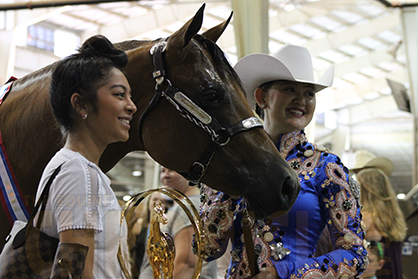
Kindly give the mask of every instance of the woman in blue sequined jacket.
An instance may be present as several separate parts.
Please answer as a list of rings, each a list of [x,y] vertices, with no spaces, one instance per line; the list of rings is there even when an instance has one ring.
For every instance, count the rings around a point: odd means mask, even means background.
[[[252,219],[247,211],[245,200],[239,197],[232,197],[205,186],[201,187],[202,197],[201,214],[205,235],[204,239],[205,259],[209,261],[224,255],[229,239],[232,243],[231,260],[224,278],[356,278],[369,265],[364,242],[364,227],[360,211],[358,184],[348,174],[348,170],[342,163],[338,157],[325,148],[308,142],[303,130],[312,120],[316,103],[316,93],[332,84],[334,70],[332,66],[318,81],[314,81],[311,57],[306,48],[292,45],[286,45],[273,55],[259,54],[248,55],[238,62],[235,68],[247,93],[254,93],[258,113],[263,115],[265,128],[280,153],[300,177],[301,190],[295,203],[290,211],[281,216],[258,220]],[[329,228],[333,249],[330,253],[315,258],[316,245],[325,226]],[[246,243],[249,247],[247,254]]]

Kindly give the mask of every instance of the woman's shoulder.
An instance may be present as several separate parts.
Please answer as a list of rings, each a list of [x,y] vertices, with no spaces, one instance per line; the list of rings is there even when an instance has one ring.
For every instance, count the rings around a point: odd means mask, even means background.
[[[76,179],[87,178],[96,172],[100,174],[102,173],[100,169],[93,163],[89,161],[77,152],[64,148],[60,149],[50,161],[44,171],[44,176],[47,177],[59,166],[61,165],[61,170],[57,176],[57,180],[62,179],[68,179],[72,180]]]
[[[360,188],[357,182],[353,178],[349,172],[349,170],[344,164],[341,160],[339,156],[335,154],[329,149],[319,145],[314,145],[315,152],[322,152],[316,156],[318,156],[318,167],[317,172],[319,180],[323,180],[324,184],[321,184],[321,188],[326,188],[330,187],[335,188],[334,191],[338,190],[341,186],[345,188],[350,191],[353,196],[358,200],[360,196]]]
[[[95,164],[87,159],[82,155],[78,152],[63,148],[55,155],[60,157],[65,163],[63,166],[67,168],[83,169],[85,171],[91,171],[93,170],[99,173],[102,173],[101,169]]]
[[[63,166],[67,167],[68,165],[80,163],[82,162],[84,157],[80,154],[79,153],[66,148],[62,148],[56,153],[50,161],[48,165],[57,165],[64,163]]]
[[[76,152],[67,149],[63,149],[58,152],[56,156],[61,160],[57,160],[59,161],[63,161],[62,171],[73,173],[84,172],[88,171],[87,170],[88,162],[83,156]]]
[[[315,152],[319,153],[324,160],[331,161],[338,161],[337,157],[338,159],[339,157],[335,153],[328,148],[322,145],[311,143]]]
[[[344,165],[344,164],[339,156],[332,151],[326,147],[322,146],[323,145],[312,144],[315,153],[319,153],[320,161],[320,165],[326,168],[328,164],[332,164],[336,166],[337,168],[341,168],[344,173],[348,174],[349,172],[348,168]]]
[[[70,169],[72,169],[75,165],[79,164],[79,159],[75,156],[74,152],[63,148],[60,150],[53,156],[44,169],[42,176],[42,178],[45,178],[50,176],[54,170],[61,166],[61,171],[57,174],[61,177],[62,173],[66,172]]]

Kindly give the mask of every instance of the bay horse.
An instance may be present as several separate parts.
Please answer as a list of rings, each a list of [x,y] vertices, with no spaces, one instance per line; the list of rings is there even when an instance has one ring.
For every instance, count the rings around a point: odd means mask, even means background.
[[[203,5],[192,18],[168,38],[151,41],[125,41],[114,45],[128,53],[129,60],[124,72],[131,86],[133,100],[138,107],[131,124],[129,141],[110,144],[102,156],[99,165],[105,173],[128,153],[137,150],[144,150],[156,161],[162,165],[183,174],[190,179],[203,183],[228,194],[246,198],[251,213],[258,218],[266,217],[276,212],[286,212],[293,204],[299,191],[299,181],[294,172],[280,155],[264,130],[259,127],[247,102],[239,79],[216,42],[227,26],[233,14],[225,21],[199,35],[205,6]],[[12,89],[0,107],[0,130],[12,169],[29,206],[33,206],[37,186],[44,168],[53,155],[63,146],[62,135],[50,108],[48,91],[52,72],[57,64],[53,63],[14,82]],[[0,241],[4,240],[11,228],[4,212],[0,217]],[[186,112],[178,102],[193,112]],[[167,98],[154,98],[161,95]],[[153,56],[151,50],[156,52]]]

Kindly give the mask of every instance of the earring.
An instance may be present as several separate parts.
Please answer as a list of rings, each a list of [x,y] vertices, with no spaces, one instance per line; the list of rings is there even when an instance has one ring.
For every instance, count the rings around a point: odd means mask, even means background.
[[[82,119],[85,120],[86,119],[88,115],[86,113],[83,117],[82,115]]]
[[[263,104],[259,105],[261,109],[265,109],[266,108],[266,104]]]

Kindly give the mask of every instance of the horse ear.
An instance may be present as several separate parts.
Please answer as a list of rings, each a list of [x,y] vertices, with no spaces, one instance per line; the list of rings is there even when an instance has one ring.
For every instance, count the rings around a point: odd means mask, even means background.
[[[210,40],[214,42],[216,42],[222,34],[230,22],[232,18],[233,13],[232,11],[229,17],[229,18],[220,24],[202,33],[202,37],[203,36]]]
[[[200,29],[202,25],[205,6],[207,4],[203,4],[200,8],[196,13],[194,17],[187,22],[177,31],[171,36],[170,35],[169,42],[173,41],[174,44],[179,46],[181,48],[185,47],[190,41],[193,37],[193,36],[197,34]]]

